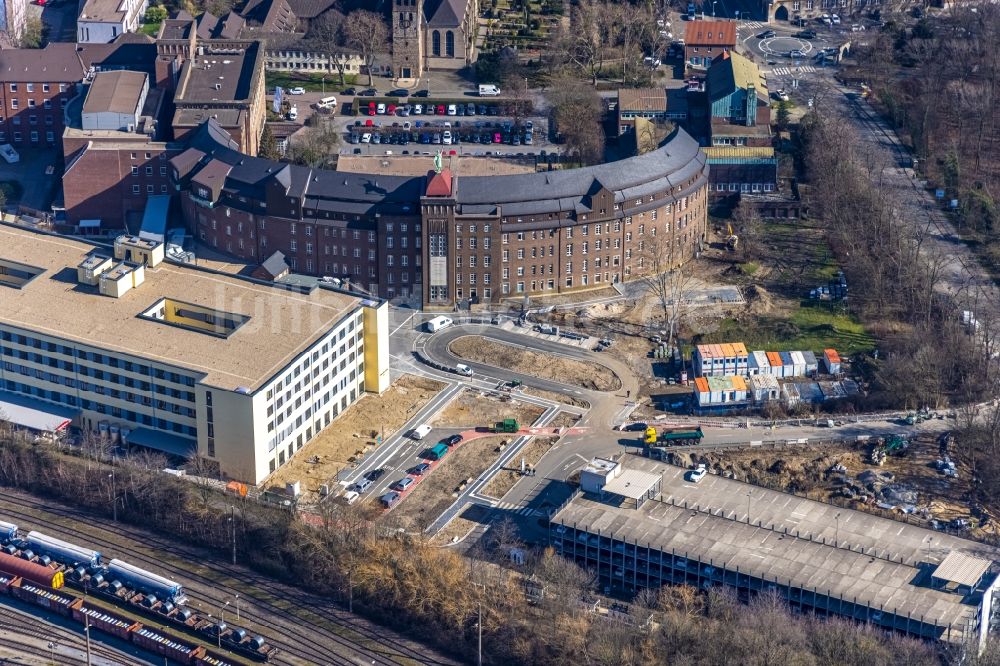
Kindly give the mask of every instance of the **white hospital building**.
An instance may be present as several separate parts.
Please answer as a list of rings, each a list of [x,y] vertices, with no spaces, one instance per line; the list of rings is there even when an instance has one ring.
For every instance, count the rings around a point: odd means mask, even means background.
[[[366,392],[381,393],[389,386],[388,304],[320,286],[309,288],[258,282],[206,269],[164,263],[161,243],[131,236],[120,236],[110,248],[0,224],[0,417],[23,427],[49,432],[74,426],[132,447],[140,446],[177,456],[199,455],[217,464],[223,476],[255,484],[262,482]]]

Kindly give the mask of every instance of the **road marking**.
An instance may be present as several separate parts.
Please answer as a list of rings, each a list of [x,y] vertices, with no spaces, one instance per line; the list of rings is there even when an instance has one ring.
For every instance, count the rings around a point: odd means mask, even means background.
[[[392,331],[390,335],[395,335],[401,328],[409,323],[409,321],[418,313],[414,312],[410,314],[411,315]]]

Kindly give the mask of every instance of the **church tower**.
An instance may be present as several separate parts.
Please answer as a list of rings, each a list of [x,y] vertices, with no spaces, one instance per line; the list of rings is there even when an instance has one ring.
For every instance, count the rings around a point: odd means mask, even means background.
[[[392,21],[392,58],[393,74],[395,78],[421,78],[424,50],[423,0],[392,0],[393,4]]]

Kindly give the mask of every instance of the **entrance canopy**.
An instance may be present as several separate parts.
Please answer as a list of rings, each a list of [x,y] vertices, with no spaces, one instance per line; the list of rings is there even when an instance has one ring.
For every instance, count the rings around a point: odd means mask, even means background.
[[[189,458],[196,452],[197,443],[190,439],[146,428],[139,427],[131,431],[128,436],[128,444],[141,446],[174,456]]]
[[[6,421],[20,427],[42,432],[58,432],[66,429],[79,414],[79,410],[50,403],[30,397],[7,392],[0,392],[0,421]]]

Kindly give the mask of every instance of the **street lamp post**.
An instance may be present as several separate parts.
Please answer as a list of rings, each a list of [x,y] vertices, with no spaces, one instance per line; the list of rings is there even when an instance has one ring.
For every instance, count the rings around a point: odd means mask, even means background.
[[[750,515],[750,507],[752,491],[748,489],[747,494],[747,520],[748,526],[751,522]]]
[[[236,594],[235,597],[236,612],[237,616],[237,621],[240,621],[240,603],[239,594]]]
[[[713,12],[712,11],[713,18],[716,17],[716,8],[717,0],[713,0],[712,4]]]
[[[117,498],[115,486],[115,481],[114,470],[112,469],[111,473],[108,475],[111,480],[111,494],[113,513],[113,521],[117,523]]]
[[[839,523],[840,515],[839,511],[835,516],[836,527],[835,530],[835,538],[836,540],[835,547],[839,547]]]

